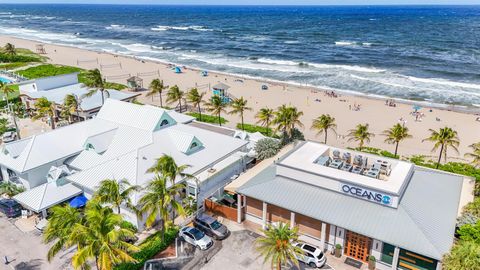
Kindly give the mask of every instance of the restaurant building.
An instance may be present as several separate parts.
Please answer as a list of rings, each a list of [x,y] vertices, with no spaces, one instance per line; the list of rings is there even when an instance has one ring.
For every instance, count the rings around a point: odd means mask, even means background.
[[[425,269],[432,270],[441,269],[441,257],[448,252],[453,244],[456,220],[464,204],[474,198],[470,191],[472,179],[461,176],[416,166],[411,163],[332,147],[312,142],[304,142],[264,169],[236,190],[241,200],[238,210],[240,222],[245,220],[265,226],[270,223],[279,222],[288,222],[292,226],[298,226],[301,240],[313,243],[331,252],[340,244],[343,255],[366,263],[370,255],[376,257],[376,269]]]

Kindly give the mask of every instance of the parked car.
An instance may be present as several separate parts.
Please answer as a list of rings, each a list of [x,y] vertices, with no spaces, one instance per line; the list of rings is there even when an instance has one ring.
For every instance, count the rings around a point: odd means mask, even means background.
[[[7,216],[9,218],[13,218],[17,217],[21,215],[22,206],[12,199],[2,199],[4,200],[0,200],[0,212],[1,212]]]
[[[312,245],[305,243],[295,243],[294,245],[298,247],[302,250],[304,254],[296,256],[298,260],[306,264],[311,267],[317,267],[319,268],[324,266],[326,262],[326,257],[321,249]]]
[[[202,215],[197,216],[193,221],[195,227],[202,231],[209,236],[212,237],[217,240],[222,240],[226,238],[227,238],[230,233],[230,232],[227,227],[212,217],[204,214],[200,214]]]
[[[196,247],[202,250],[205,250],[209,248],[213,245],[213,242],[211,238],[204,233],[198,229],[193,227],[188,226],[184,226],[180,231],[179,235],[182,239]]]
[[[11,131],[8,131],[4,133],[2,137],[2,141],[5,143],[7,143],[15,141],[17,138],[17,134],[15,132]]]

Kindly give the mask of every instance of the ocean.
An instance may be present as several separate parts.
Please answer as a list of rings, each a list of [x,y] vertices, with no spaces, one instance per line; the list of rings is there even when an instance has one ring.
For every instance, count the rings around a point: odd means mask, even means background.
[[[480,109],[480,6],[319,6],[311,7],[289,6],[281,7],[259,6],[138,6],[116,5],[34,5],[0,4],[0,33],[35,40],[162,61],[222,72],[344,91],[356,94],[386,97]]]

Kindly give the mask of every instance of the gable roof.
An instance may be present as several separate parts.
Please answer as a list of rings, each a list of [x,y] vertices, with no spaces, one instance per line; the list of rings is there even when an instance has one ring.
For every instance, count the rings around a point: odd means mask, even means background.
[[[448,252],[453,243],[456,220],[462,185],[463,177],[417,167],[397,209],[386,207],[329,190],[314,186],[277,175],[275,165],[272,165],[261,172],[237,190],[238,193],[314,218],[318,220],[342,227],[346,229],[439,260]]]

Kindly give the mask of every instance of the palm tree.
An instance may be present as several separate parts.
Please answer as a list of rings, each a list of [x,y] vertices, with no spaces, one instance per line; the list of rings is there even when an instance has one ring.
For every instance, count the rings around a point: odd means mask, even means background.
[[[177,165],[173,157],[165,154],[158,158],[153,166],[146,171],[150,173],[155,173],[166,177],[168,181],[173,185],[176,181],[177,177],[185,177],[189,178],[194,177],[184,172],[184,171],[191,166],[187,165]]]
[[[17,124],[15,112],[10,106],[9,101],[9,95],[15,93],[15,90],[8,85],[7,83],[0,81],[0,89],[1,95],[2,93],[6,100],[7,109],[10,113],[11,111],[13,121],[16,129],[17,137],[19,140],[20,138],[20,132]]]
[[[150,84],[149,89],[151,90],[146,94],[147,98],[148,96],[152,96],[152,102],[153,100],[153,96],[157,94],[159,95],[160,103],[160,107],[163,107],[162,94],[162,93],[165,88],[163,80],[158,79],[154,79]]]
[[[260,124],[266,128],[268,133],[270,133],[270,126],[274,116],[274,110],[267,107],[264,107],[259,110],[255,116],[258,119],[257,124]],[[266,134],[269,135],[271,134]]]
[[[128,180],[124,179],[118,181],[114,179],[106,179],[101,181],[98,189],[95,193],[94,198],[98,200],[101,203],[106,203],[110,204],[116,208],[118,214],[120,214],[120,207],[124,202],[128,208],[135,210],[135,206],[131,203],[131,197],[132,193],[140,190],[140,186],[135,185],[131,185]]]
[[[36,111],[35,114],[32,119],[37,120],[44,117],[48,117],[50,121],[52,130],[53,129],[55,129],[55,119],[56,113],[55,104],[44,97],[43,97],[36,99],[34,106]]]
[[[242,97],[239,98],[236,98],[232,101],[230,105],[232,109],[229,113],[230,115],[236,114],[240,115],[241,121],[241,127],[243,131],[244,129],[244,112],[246,111],[250,111],[253,109],[247,106],[248,101],[246,100]]]
[[[175,198],[180,195],[185,186],[184,184],[173,184],[167,188],[167,177],[156,173],[153,180],[149,182],[145,190],[145,194],[140,198],[139,203],[140,212],[148,215],[146,222],[146,227],[151,227],[159,216],[160,221],[162,240],[163,242],[165,230],[169,225],[169,208],[170,208],[183,216],[185,212],[181,204]]]
[[[74,224],[70,235],[66,243],[67,247],[77,246],[77,250],[72,257],[72,264],[75,269],[83,269],[87,268],[91,260],[93,259],[98,270],[110,270],[114,268],[113,266],[126,262],[134,263],[138,262],[129,254],[140,250],[140,248],[132,244],[128,243],[128,239],[134,238],[134,231],[126,226],[121,215],[113,213],[112,209],[104,207],[94,200],[88,202],[85,210],[83,223],[78,222]]]
[[[313,120],[312,124],[311,129],[318,130],[317,135],[322,135],[320,134],[324,133],[324,141],[325,145],[327,143],[328,131],[329,130],[333,131],[336,135],[336,128],[337,126],[335,122],[335,118],[330,116],[329,114],[322,114],[322,115]]]
[[[427,141],[433,142],[434,146],[431,151],[434,152],[440,147],[440,151],[438,161],[436,167],[438,169],[443,154],[445,162],[447,159],[447,148],[450,147],[456,152],[458,153],[458,147],[460,143],[458,136],[457,131],[454,130],[448,127],[443,127],[445,128],[441,128],[437,131],[430,129],[429,130],[431,133],[430,137],[424,139],[422,142]]]
[[[303,113],[304,112],[298,111],[296,107],[290,106],[288,107],[284,104],[278,108],[274,118],[273,123],[277,125],[277,130],[282,130],[284,134],[291,138],[296,125],[297,126],[303,127],[303,123],[299,120]]]
[[[196,88],[192,88],[187,94],[187,100],[191,103],[193,107],[198,107],[199,118],[200,122],[202,118],[201,109],[201,105],[203,102],[203,97],[204,99],[205,92],[199,93],[198,89]]]
[[[281,222],[276,226],[269,226],[266,230],[262,230],[265,236],[259,237],[256,241],[257,249],[264,258],[264,262],[270,261],[271,269],[281,269],[282,265],[286,265],[290,261],[298,266],[297,256],[303,254],[303,252],[300,248],[293,245],[292,243],[298,239],[298,227],[290,229],[288,224]]]
[[[4,52],[9,55],[16,55],[16,49],[14,45],[10,43],[6,43],[6,44],[3,49]]]
[[[185,93],[179,89],[180,88],[176,85],[175,85],[171,87],[167,93],[167,102],[170,103],[178,102],[179,110],[181,113],[182,111],[182,100],[184,97]]]
[[[465,157],[469,157],[473,159],[471,163],[473,165],[476,167],[480,166],[480,142],[472,144],[470,146],[468,146],[474,150],[470,153],[466,153],[465,156]]]
[[[72,233],[72,230],[75,224],[83,222],[81,212],[77,209],[70,206],[67,203],[64,207],[59,205],[53,207],[49,210],[51,214],[50,215],[48,224],[43,234],[43,238],[45,243],[55,242],[49,250],[47,256],[48,261],[51,261],[56,254],[65,247],[68,240]]]
[[[68,116],[70,123],[74,123],[73,115],[79,115],[78,112],[80,108],[80,104],[81,102],[79,98],[74,94],[67,94],[64,99],[62,111],[65,116]]]
[[[226,112],[225,107],[226,109],[227,105],[226,103],[222,101],[221,97],[217,95],[213,95],[210,100],[210,101],[205,104],[206,108],[207,106],[207,111],[208,111],[218,116],[218,122],[221,127],[221,114],[222,112]]]
[[[88,87],[92,87],[94,89],[92,89],[82,97],[90,97],[92,96],[99,91],[101,95],[102,105],[103,106],[105,100],[105,96],[108,97],[110,96],[109,92],[105,88],[105,82],[99,69],[95,69],[87,71],[85,75],[86,82],[85,83]]]
[[[349,143],[351,141],[355,141],[359,142],[359,150],[361,151],[365,143],[365,142],[369,143],[371,138],[375,136],[374,134],[369,132],[368,130],[369,128],[369,124],[358,124],[355,129],[351,129],[347,135]]]
[[[395,144],[395,150],[394,155],[397,156],[398,148],[400,141],[402,141],[408,138],[409,138],[413,137],[408,133],[409,129],[405,126],[398,123],[391,128],[386,130],[385,129],[382,135],[386,136],[385,142],[391,144]]]
[[[8,196],[8,197],[12,197],[26,190],[22,187],[19,187],[13,183],[9,182],[2,182],[4,183],[0,183],[0,195],[4,194]]]

